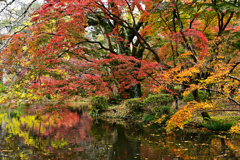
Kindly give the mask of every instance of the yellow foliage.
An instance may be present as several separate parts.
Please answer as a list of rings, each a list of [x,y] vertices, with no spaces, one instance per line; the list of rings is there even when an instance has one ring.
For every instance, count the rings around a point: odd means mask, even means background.
[[[199,90],[203,87],[199,86],[201,85],[191,84],[189,88],[189,89],[186,90],[183,94],[183,96],[185,96],[189,94],[193,91],[195,90]]]
[[[162,118],[159,118],[152,123],[156,123],[160,124],[164,121],[167,116],[168,115],[164,115],[162,116],[160,117]]]
[[[187,51],[179,57],[183,58],[187,58],[192,55],[193,55],[192,52],[188,51]]]
[[[214,109],[213,105],[207,102],[203,102],[199,103],[195,101],[191,102],[188,102],[187,105],[186,105],[172,116],[171,118],[167,123],[166,130],[169,131],[173,130],[177,128],[183,129],[185,124],[186,124],[191,121],[193,114],[197,112],[198,111],[206,110],[210,110]]]
[[[232,127],[231,128],[229,132],[232,133],[240,134],[240,120],[237,124]]]
[[[30,20],[26,21],[23,21],[23,24],[26,26],[31,26],[32,24],[30,21]]]

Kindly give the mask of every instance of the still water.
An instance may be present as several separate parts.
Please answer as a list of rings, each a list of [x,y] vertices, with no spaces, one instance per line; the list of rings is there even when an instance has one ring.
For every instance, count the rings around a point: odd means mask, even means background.
[[[67,110],[62,110],[38,115],[25,112],[16,112],[0,113],[0,122],[1,126],[0,135],[0,159],[53,159],[106,160],[179,160],[192,159],[217,160],[223,159],[240,160],[240,136],[236,135],[231,135],[216,133],[211,133],[194,129],[188,129],[170,134],[166,134],[164,130],[156,126],[147,127],[143,124],[137,124],[127,123],[119,124],[114,122],[98,121],[92,119],[87,112],[79,113]]]

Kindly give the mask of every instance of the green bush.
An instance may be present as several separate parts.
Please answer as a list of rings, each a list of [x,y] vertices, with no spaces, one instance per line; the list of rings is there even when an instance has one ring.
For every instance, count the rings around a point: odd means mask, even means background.
[[[155,115],[151,114],[148,114],[146,115],[141,119],[145,122],[149,122],[155,119]]]
[[[171,107],[167,106],[155,106],[157,107],[153,107],[151,110],[152,113],[156,115],[155,116],[161,117],[161,116],[165,114],[170,115],[171,113]]]
[[[168,116],[171,112],[171,108],[168,106],[162,106],[161,109],[161,113],[162,115],[167,114]]]
[[[189,102],[194,100],[194,97],[192,93],[188,94],[187,95],[183,97],[183,101],[185,102]]]
[[[139,112],[143,110],[143,105],[141,101],[140,102],[140,98],[133,98],[135,99],[130,99],[125,102],[125,106],[131,111],[129,112]]]
[[[199,96],[201,101],[211,100],[210,99],[210,97],[209,92],[204,91],[200,90],[197,92],[199,92]]]
[[[114,95],[110,96],[108,100],[108,104],[112,104],[116,105],[120,104],[122,99],[121,99],[120,95]]]
[[[94,96],[96,97],[92,97],[90,101],[90,103],[92,107],[92,111],[95,112],[101,112],[107,109],[108,107],[107,99],[103,96]]]
[[[205,91],[199,90],[198,92],[200,100],[203,101],[209,100],[209,93]],[[183,101],[185,102],[189,102],[194,100],[194,97],[192,93],[189,94],[183,97]]]
[[[171,104],[174,100],[173,96],[168,94],[158,94],[156,95],[151,95],[145,99],[143,101],[143,105],[144,107],[148,107],[153,108],[157,106],[164,106],[171,105]]]
[[[230,129],[234,124],[235,126],[235,123],[231,121],[227,122],[225,122],[221,120],[211,120],[209,121],[204,121],[204,123],[202,125],[206,128],[213,131],[226,131]]]
[[[171,108],[169,106],[174,100],[173,96],[169,94],[159,94],[155,95],[151,95],[145,99],[143,101],[143,105],[145,109],[145,110],[149,111],[156,116],[162,116],[164,114],[170,114],[171,110]]]

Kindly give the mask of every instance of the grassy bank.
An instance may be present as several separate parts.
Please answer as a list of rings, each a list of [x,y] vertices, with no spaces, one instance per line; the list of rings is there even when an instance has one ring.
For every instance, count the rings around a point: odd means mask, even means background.
[[[109,107],[106,111],[99,114],[99,118],[103,119],[104,120],[118,122],[122,123],[122,121],[134,121],[146,123],[147,125],[156,124],[160,125],[157,123],[158,119],[161,119],[161,115],[151,112],[147,107],[142,110],[141,112],[135,113],[131,112],[131,111],[125,104],[125,102],[123,102],[119,105],[114,105]],[[200,112],[195,114],[189,123],[184,126],[192,128],[197,128],[212,131],[228,131],[230,128],[238,123],[240,119],[240,112],[236,112],[230,111],[228,112],[209,112],[210,117],[211,115],[211,120],[203,120],[203,117],[202,117]],[[169,118],[169,117],[177,112],[177,110],[175,110],[175,104],[171,103],[170,107],[171,113],[165,118]],[[179,107],[180,109],[186,104],[183,100],[179,102]],[[225,106],[226,109],[232,108],[231,104],[228,105],[230,106]],[[161,125],[165,123],[161,121]]]

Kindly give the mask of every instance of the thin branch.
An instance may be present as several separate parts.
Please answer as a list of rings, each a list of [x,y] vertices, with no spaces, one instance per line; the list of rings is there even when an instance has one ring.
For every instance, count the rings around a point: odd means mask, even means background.
[[[188,42],[186,37],[183,31],[183,27],[180,17],[177,5],[175,1],[176,0],[172,0],[173,3],[175,7],[177,16],[176,19],[177,17],[179,28],[179,30],[185,43],[187,48],[192,52],[193,56],[194,62],[198,62],[198,59],[196,54],[192,47]]]
[[[225,29],[229,23],[232,18],[234,14],[234,12],[231,12],[230,16],[229,17],[222,30],[226,30]]]
[[[13,25],[9,25],[10,29],[9,29],[11,32],[12,28],[13,28],[17,26],[20,22],[26,15],[26,14],[30,8],[33,4],[33,3],[37,1],[38,0],[32,0],[32,1],[27,7],[24,11],[18,18],[16,21],[15,20]],[[19,31],[15,32],[11,35],[11,38],[10,36],[2,46],[0,49],[0,52],[8,45],[10,41],[12,36],[22,31],[27,27],[29,27],[28,25],[24,25]],[[12,3],[16,1],[14,0],[10,2],[6,5],[8,6],[12,4]],[[7,8],[5,6],[0,12],[0,13],[5,9]]]
[[[152,52],[157,62],[161,64],[167,68],[172,68],[168,65],[167,65],[160,61],[160,59],[158,55],[154,49],[152,49],[152,48],[147,41],[137,32],[139,31],[134,28],[135,27],[130,26],[130,24],[128,22],[113,14],[103,5],[105,4],[101,4],[97,2],[94,2],[98,5],[104,9],[106,14],[110,17],[112,17],[112,19],[117,20],[118,23],[124,27],[130,29],[134,31],[136,36],[140,39],[140,42],[141,46],[147,49],[151,52]]]
[[[234,99],[230,97],[228,97],[228,99],[240,106],[240,103]]]
[[[0,14],[2,12],[9,6],[16,1],[14,0],[10,1],[12,2],[7,3],[5,7],[4,7],[0,10]],[[6,1],[5,0],[5,2],[6,2]]]
[[[13,33],[11,36],[11,37],[8,38],[5,43],[0,49],[0,53],[6,46],[7,48],[7,46],[10,41],[12,36],[16,34],[21,32],[22,31],[26,28],[30,26],[27,25],[25,26],[18,31]]]
[[[240,82],[240,79],[234,76],[230,75],[228,75],[229,77],[236,80]]]
[[[134,16],[132,12],[133,12],[130,5],[127,0],[124,1],[126,2],[130,12],[131,16],[133,20],[133,26],[134,28],[136,24]]]
[[[225,110],[227,109],[222,109],[224,110],[212,110],[206,111],[204,112],[209,112],[222,111],[236,111],[240,112],[240,110],[238,109],[233,110],[231,109]]]
[[[240,65],[240,62],[236,62],[233,66],[231,70],[230,69],[229,73],[230,75],[233,71],[238,65],[239,63]]]
[[[162,20],[165,24],[171,33],[172,33],[172,31],[170,27],[167,23],[163,18],[161,15],[162,14],[159,15]],[[174,20],[173,19],[173,21],[174,21]]]
[[[69,53],[74,54],[76,55],[75,53],[68,50],[66,51],[65,51],[58,56],[58,58],[59,58],[65,54],[65,53]],[[87,61],[88,62],[93,62],[93,60],[90,60],[87,58],[78,54],[77,54],[77,56]]]
[[[190,22],[189,29],[193,28],[192,27],[192,25],[195,19],[196,19],[195,15],[194,17]],[[199,12],[199,11],[201,8],[202,7],[198,8],[197,7],[197,12]]]
[[[86,40],[78,43],[77,44],[77,45],[82,43],[86,43],[99,44],[101,48],[99,49],[105,49],[103,50],[109,51],[114,54],[116,54],[118,53],[113,50],[114,49],[107,48],[104,46],[103,45],[101,42],[97,41],[91,41],[87,39],[84,39]]]

